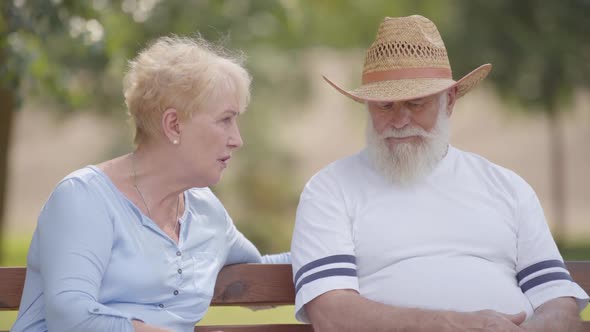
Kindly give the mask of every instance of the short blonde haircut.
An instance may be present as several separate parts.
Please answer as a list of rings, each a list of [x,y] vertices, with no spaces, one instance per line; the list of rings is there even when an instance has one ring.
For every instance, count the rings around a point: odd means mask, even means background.
[[[161,131],[160,123],[162,114],[166,109],[173,108],[178,111],[181,120],[189,119],[193,112],[204,110],[211,99],[219,98],[221,94],[233,93],[238,99],[240,112],[244,111],[249,102],[251,77],[243,66],[244,57],[241,53],[233,55],[219,45],[215,45],[198,36],[193,38],[170,36],[157,39],[129,62],[129,69],[124,78],[123,92],[128,111],[136,128],[134,143],[139,144],[157,136]]]

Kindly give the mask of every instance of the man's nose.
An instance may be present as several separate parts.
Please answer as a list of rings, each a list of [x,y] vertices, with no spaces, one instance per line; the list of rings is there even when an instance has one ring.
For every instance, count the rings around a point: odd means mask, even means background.
[[[391,126],[397,129],[401,129],[410,123],[411,119],[411,111],[405,107],[395,105],[390,111],[390,120],[389,122]]]

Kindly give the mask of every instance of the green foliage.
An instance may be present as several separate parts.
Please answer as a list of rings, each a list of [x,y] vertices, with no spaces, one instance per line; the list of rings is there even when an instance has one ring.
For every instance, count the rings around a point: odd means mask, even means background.
[[[590,34],[590,22],[586,17],[590,9],[590,2],[583,0],[548,1],[536,0],[524,0],[520,1],[502,0],[491,1],[479,0],[455,0],[454,25],[449,25],[444,33],[449,49],[449,55],[454,69],[462,75],[484,62],[490,62],[495,66],[489,79],[504,97],[525,106],[528,110],[552,113],[566,109],[576,87],[587,87],[590,83],[590,44],[583,42]]]
[[[378,0],[361,1],[349,0],[303,0],[301,1],[292,1],[294,9],[297,9],[301,21],[300,25],[303,32],[300,46],[317,45],[324,47],[346,48],[357,47],[367,48],[374,39],[378,26],[385,16],[404,16],[418,14],[435,19],[445,17],[449,7],[445,1],[426,1],[422,0],[404,1]],[[359,62],[359,71],[363,64]]]
[[[42,90],[52,95],[54,100],[66,106],[81,106],[87,100],[91,90],[86,90],[88,80],[83,80],[83,72],[76,76],[71,69],[80,68],[80,62],[87,64],[95,64],[95,68],[100,67],[101,62],[105,62],[103,54],[94,47],[87,48],[82,46],[71,39],[68,33],[69,26],[65,24],[69,19],[95,15],[94,11],[83,2],[65,1],[58,6],[54,1],[31,0],[22,2],[12,1],[2,1],[2,16],[6,29],[2,31],[5,49],[9,56],[10,61],[17,62],[19,66],[9,66],[11,71],[17,79],[13,87],[18,88],[21,82],[25,82],[29,92],[38,92]],[[56,63],[63,64],[56,67]]]
[[[548,132],[550,137],[548,147],[551,160],[551,188],[554,216],[550,218],[556,225],[555,236],[560,244],[565,231],[566,219],[565,208],[566,196],[564,173],[564,136],[560,123],[559,112],[570,109],[575,89],[588,87],[590,80],[590,44],[586,42],[590,31],[590,22],[586,17],[590,9],[590,2],[586,0],[567,0],[559,1],[525,0],[516,1],[506,0],[487,1],[483,0],[454,0],[453,25],[449,25],[443,33],[448,46],[449,54],[454,70],[462,75],[484,62],[491,62],[494,67],[487,80],[503,98],[514,106],[508,109],[544,113],[549,121]]]

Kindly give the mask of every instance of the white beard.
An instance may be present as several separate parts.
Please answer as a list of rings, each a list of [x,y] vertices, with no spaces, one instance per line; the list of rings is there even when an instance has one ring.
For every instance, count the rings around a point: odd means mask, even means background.
[[[450,138],[450,124],[449,117],[446,111],[446,96],[440,97],[439,110],[435,127],[429,132],[419,127],[408,127],[401,129],[390,128],[379,135],[375,130],[370,115],[368,120],[366,133],[368,154],[370,159],[378,172],[391,182],[403,185],[410,185],[423,179],[431,173],[446,154]],[[396,144],[392,151],[388,146],[385,139],[389,137],[405,137],[414,135],[421,136],[422,140],[418,143],[409,142]]]

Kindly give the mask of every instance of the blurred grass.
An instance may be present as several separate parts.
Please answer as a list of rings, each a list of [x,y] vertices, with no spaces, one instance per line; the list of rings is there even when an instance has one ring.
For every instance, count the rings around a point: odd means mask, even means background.
[[[26,266],[26,257],[31,240],[32,234],[15,234],[4,237],[3,241],[3,247],[0,253],[1,253],[0,266]]]
[[[237,324],[287,323],[296,323],[293,306],[284,306],[273,309],[257,311],[255,312],[245,308],[223,307],[215,307],[210,309],[200,324],[205,325],[215,325],[222,324],[226,325]],[[0,266],[22,266],[26,265],[26,255],[30,240],[31,234],[14,234],[4,239],[4,247],[2,251],[2,258],[0,261]],[[590,244],[585,242],[571,244],[560,249],[565,260],[590,260]],[[8,330],[16,317],[16,312],[0,312],[0,330]],[[590,321],[590,306],[582,312],[583,319]]]

